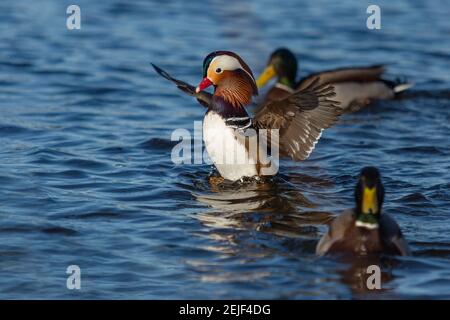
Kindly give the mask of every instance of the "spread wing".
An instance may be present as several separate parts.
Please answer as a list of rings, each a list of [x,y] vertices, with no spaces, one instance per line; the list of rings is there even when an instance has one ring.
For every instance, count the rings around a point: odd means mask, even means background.
[[[306,77],[299,82],[297,86],[298,89],[302,89],[306,87],[319,78],[319,84],[326,84],[344,82],[360,82],[379,81],[385,69],[385,65],[372,65],[374,66],[362,67],[352,67],[342,68],[316,73],[312,74]]]
[[[166,79],[172,82],[182,91],[192,96],[196,97],[199,102],[200,103],[207,108],[210,104],[212,99],[212,95],[210,93],[202,91],[198,93],[197,94],[195,90],[196,88],[195,87],[183,81],[176,79],[172,77],[165,71],[152,63],[151,64],[157,73]]]
[[[279,129],[279,152],[280,156],[288,156],[297,161],[306,159],[310,155],[321,135],[323,130],[327,128],[337,121],[338,117],[342,112],[342,109],[338,107],[339,103],[330,99],[335,95],[333,87],[329,85],[319,85],[319,78],[303,89],[295,92],[282,100],[274,101],[268,103],[255,114],[254,121],[256,127],[262,129]]]

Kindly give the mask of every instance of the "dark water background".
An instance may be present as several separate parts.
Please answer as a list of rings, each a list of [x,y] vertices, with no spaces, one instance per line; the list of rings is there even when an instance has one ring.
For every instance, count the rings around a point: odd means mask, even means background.
[[[66,7],[74,1],[44,1],[2,0],[0,8],[0,298],[286,298],[291,299],[346,298],[450,298],[450,138],[450,11],[448,1],[377,1],[382,10],[382,30],[372,31],[366,28],[368,1],[202,1],[75,1],[81,8],[82,30],[66,30]],[[209,165],[174,165],[170,160],[172,131],[177,128],[193,129],[193,120],[201,120],[205,110],[154,73],[149,64],[154,61],[178,77],[195,84],[200,80],[202,58],[212,50],[223,49],[237,51],[257,73],[261,71],[271,50],[279,46],[289,46],[300,57],[301,74],[340,66],[389,63],[389,75],[405,77],[417,85],[404,99],[377,103],[358,113],[343,117],[339,124],[325,132],[311,158],[303,163],[284,162],[279,177],[266,185],[226,186],[216,190],[208,184]],[[375,165],[381,169],[387,193],[385,207],[399,222],[415,256],[406,258],[382,258],[384,291],[368,292],[362,289],[361,270],[368,261],[345,261],[334,258],[316,259],[314,245],[326,229],[325,223],[334,215],[351,206],[356,175],[364,165]],[[81,266],[82,290],[66,290],[66,267],[72,264]]]

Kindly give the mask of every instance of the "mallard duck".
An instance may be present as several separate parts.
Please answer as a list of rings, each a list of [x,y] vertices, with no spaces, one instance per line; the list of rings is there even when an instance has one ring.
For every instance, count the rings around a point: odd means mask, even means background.
[[[392,217],[385,213],[382,213],[382,206],[384,198],[384,190],[379,171],[374,167],[366,167],[362,169],[355,191],[355,195],[356,207],[346,211],[334,219],[331,223],[328,231],[320,240],[316,248],[316,254],[321,256],[330,253],[335,253],[339,252],[357,255],[363,255],[375,253],[383,253],[399,255],[409,255],[410,252],[407,244],[398,225]]]
[[[277,77],[277,82],[267,93],[264,99],[264,102],[281,99],[297,90],[301,90],[319,78],[318,83],[323,84],[333,84],[336,95],[333,99],[340,102],[340,106],[345,112],[356,110],[376,99],[391,99],[397,94],[411,87],[413,85],[408,83],[394,82],[383,79],[381,77],[386,68],[382,65],[376,65],[364,67],[353,67],[330,70],[312,74],[304,78],[297,82],[296,78],[298,66],[297,59],[291,51],[285,48],[281,48],[274,51],[270,57],[267,66],[257,80],[258,89],[262,87],[271,79]]]
[[[267,103],[251,119],[244,107],[252,102],[252,96],[257,95],[258,91],[252,71],[244,61],[235,53],[228,51],[215,51],[206,56],[203,63],[203,79],[197,87],[176,79],[160,68],[153,65],[157,73],[176,84],[179,89],[196,98],[201,104],[207,108],[203,123],[203,138],[208,155],[223,178],[234,181],[247,177],[271,176],[277,173],[278,167],[274,154],[277,148],[280,156],[288,156],[295,160],[304,160],[310,155],[320,137],[323,130],[336,122],[341,111],[336,102],[330,99],[334,94],[332,85],[319,85],[317,80],[302,89],[280,100]],[[203,91],[210,86],[214,86],[214,94]],[[257,147],[253,148],[248,140],[257,141]],[[271,159],[263,152],[270,147]],[[269,134],[265,138],[264,134],[265,130],[269,130]]]

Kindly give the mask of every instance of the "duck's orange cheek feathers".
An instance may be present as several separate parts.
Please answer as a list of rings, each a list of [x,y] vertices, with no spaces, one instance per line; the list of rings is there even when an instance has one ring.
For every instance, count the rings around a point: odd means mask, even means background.
[[[218,85],[227,77],[227,73],[225,72],[218,74],[212,71],[210,71],[209,73],[208,71],[207,77],[211,80],[213,84],[217,86]]]

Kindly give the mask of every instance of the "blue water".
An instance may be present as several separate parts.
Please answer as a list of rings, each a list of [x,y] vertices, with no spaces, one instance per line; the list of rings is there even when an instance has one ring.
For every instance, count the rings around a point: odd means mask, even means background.
[[[447,1],[378,1],[382,11],[382,30],[366,29],[368,1],[205,1],[76,1],[81,8],[81,30],[66,30],[66,8],[75,1],[41,1],[3,0],[0,7],[0,299],[172,298],[345,299],[450,298],[450,139],[450,9]],[[272,49],[286,45],[298,54],[302,74],[341,66],[388,63],[390,77],[405,77],[416,85],[403,99],[376,103],[358,113],[344,116],[337,125],[326,131],[309,160],[299,163],[283,161],[280,175],[269,184],[213,187],[207,181],[212,167],[205,165],[174,165],[169,157],[174,143],[169,140],[174,128],[193,130],[193,121],[202,119],[205,110],[152,71],[150,61],[160,65],[178,77],[197,85],[201,77],[201,64],[205,54],[218,49],[233,50],[242,56],[257,74],[262,70]],[[314,248],[331,217],[353,204],[353,188],[360,168],[373,164],[381,170],[387,194],[384,208],[398,220],[414,254],[406,258],[385,257],[380,262],[383,272],[382,291],[366,291],[361,283],[360,272],[366,262],[314,257]],[[66,289],[66,268],[73,264],[81,267],[81,290]]]

